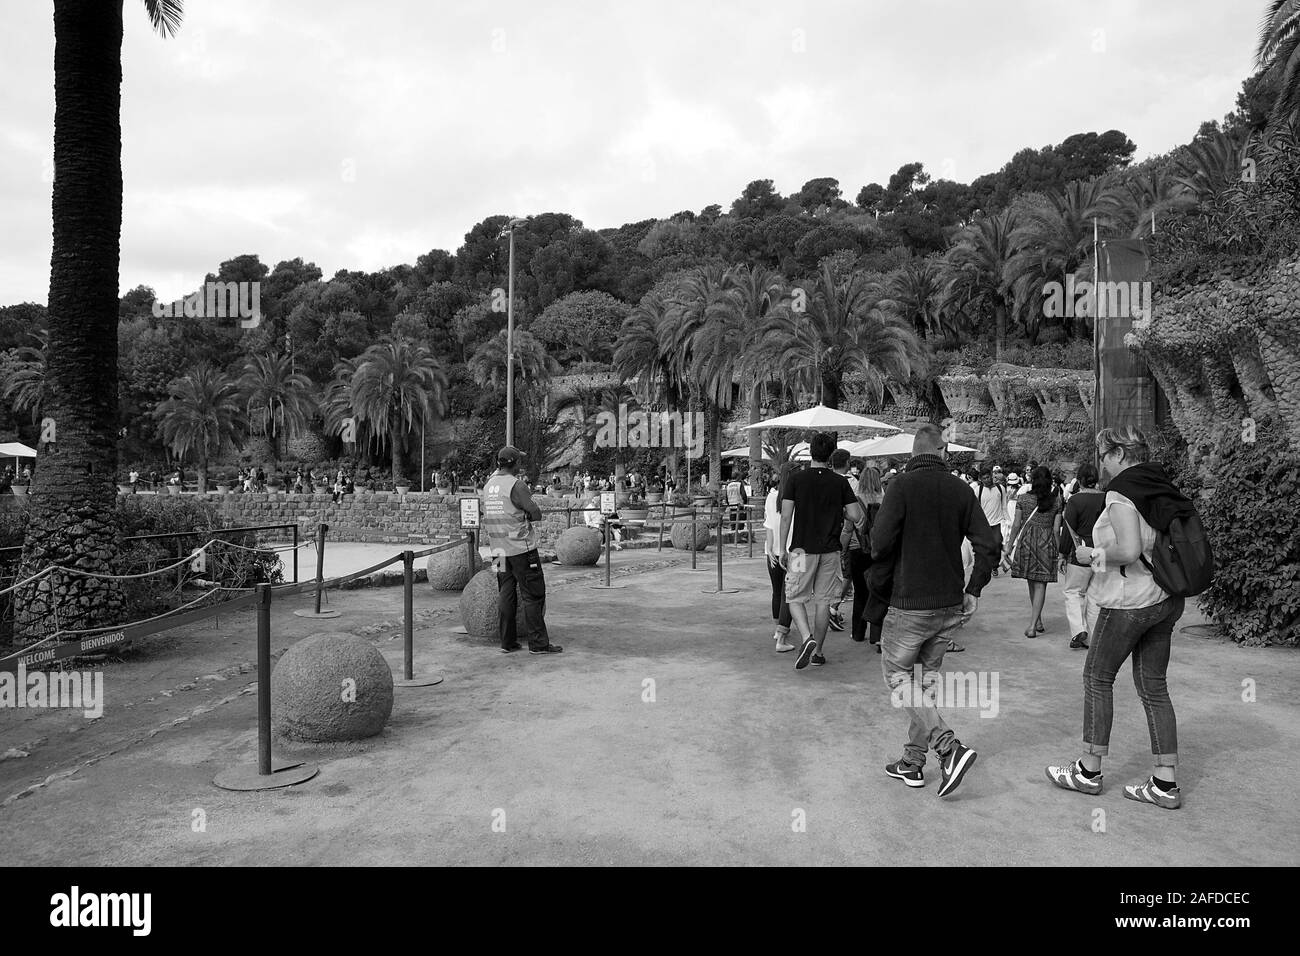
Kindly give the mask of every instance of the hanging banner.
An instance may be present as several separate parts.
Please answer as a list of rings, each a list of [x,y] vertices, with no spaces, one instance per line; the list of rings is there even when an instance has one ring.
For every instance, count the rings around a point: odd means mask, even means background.
[[[1099,343],[1099,428],[1133,425],[1150,433],[1156,426],[1156,383],[1143,358],[1126,346],[1124,338],[1133,328],[1134,321],[1152,316],[1152,284],[1144,279],[1150,265],[1145,241],[1110,239],[1099,243],[1099,259],[1093,305]]]

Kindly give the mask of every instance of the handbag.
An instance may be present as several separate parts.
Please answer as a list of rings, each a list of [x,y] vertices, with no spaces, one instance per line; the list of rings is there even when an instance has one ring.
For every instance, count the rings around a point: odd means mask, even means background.
[[[1022,537],[1029,524],[1038,512],[1040,507],[1036,506],[1029,517],[1021,527],[1013,543],[1007,559],[1009,563],[1014,563],[1018,547]]]

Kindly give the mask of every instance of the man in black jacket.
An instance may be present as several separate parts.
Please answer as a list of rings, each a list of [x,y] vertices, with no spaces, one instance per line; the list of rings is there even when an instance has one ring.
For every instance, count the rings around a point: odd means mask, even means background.
[[[893,564],[890,610],[882,640],[883,671],[894,705],[906,710],[910,719],[909,739],[901,759],[886,766],[886,773],[912,787],[924,787],[923,768],[928,748],[938,753],[941,766],[940,797],[957,788],[977,756],[975,751],[962,745],[940,716],[935,695],[942,684],[939,674],[950,632],[968,622],[998,558],[998,543],[968,485],[948,472],[944,459],[946,443],[938,426],[927,424],[917,430],[912,456],[905,470],[890,483],[872,530],[873,561]],[[963,538],[971,541],[976,559],[970,581],[963,591],[964,573],[961,549]]]

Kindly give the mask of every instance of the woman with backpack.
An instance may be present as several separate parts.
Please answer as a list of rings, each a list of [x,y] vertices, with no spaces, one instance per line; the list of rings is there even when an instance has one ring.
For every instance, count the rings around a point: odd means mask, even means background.
[[[1154,760],[1154,771],[1145,781],[1124,786],[1124,797],[1171,810],[1181,806],[1181,792],[1176,785],[1177,737],[1176,719],[1166,680],[1173,630],[1184,609],[1184,595],[1171,593],[1156,581],[1157,540],[1178,521],[1179,544],[1185,528],[1201,529],[1192,502],[1176,489],[1159,463],[1151,462],[1148,440],[1141,430],[1129,426],[1103,429],[1096,438],[1103,478],[1109,478],[1104,509],[1093,527],[1093,546],[1079,545],[1075,557],[1094,569],[1087,596],[1099,610],[1084,668],[1084,741],[1087,752],[1068,766],[1047,766],[1046,775],[1060,788],[1096,795],[1102,791],[1101,759],[1107,755],[1113,716],[1113,684],[1120,667],[1131,655],[1134,684],[1146,715]],[[1213,565],[1207,546],[1202,538],[1192,543],[1203,552],[1186,554],[1185,569],[1208,577]],[[1194,593],[1205,584],[1194,580],[1184,590]]]

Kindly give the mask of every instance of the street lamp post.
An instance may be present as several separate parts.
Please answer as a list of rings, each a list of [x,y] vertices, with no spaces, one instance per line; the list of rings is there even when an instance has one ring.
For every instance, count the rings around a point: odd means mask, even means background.
[[[508,265],[507,318],[507,396],[506,445],[513,446],[514,409],[513,404],[514,381],[513,370],[513,317],[514,241],[514,229],[527,221],[521,218],[512,218],[504,231],[508,234],[509,242]]]

